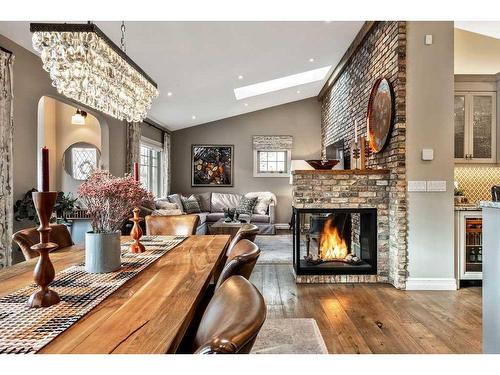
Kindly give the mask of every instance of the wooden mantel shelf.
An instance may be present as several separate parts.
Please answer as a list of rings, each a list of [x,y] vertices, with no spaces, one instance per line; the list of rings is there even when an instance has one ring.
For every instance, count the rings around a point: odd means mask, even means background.
[[[356,169],[349,169],[347,170],[296,170],[292,171],[292,174],[320,174],[343,175],[361,175],[388,174],[390,170],[384,169],[366,169],[362,170]]]

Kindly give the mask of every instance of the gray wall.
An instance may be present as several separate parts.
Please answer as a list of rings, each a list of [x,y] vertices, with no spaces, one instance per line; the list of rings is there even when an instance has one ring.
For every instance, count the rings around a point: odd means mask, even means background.
[[[278,177],[253,177],[253,158],[252,135],[292,135],[294,139],[294,146],[292,152],[292,159],[311,159],[320,157],[321,141],[321,133],[320,129],[321,121],[320,105],[316,98],[311,98],[303,100],[205,124],[176,131],[172,133],[172,192],[179,192],[186,193],[212,191],[242,193],[253,191],[270,191],[276,193],[278,202],[277,217],[277,223],[288,223],[291,215],[291,186],[288,178]],[[234,144],[234,188],[191,188],[191,144]]]
[[[447,184],[447,191],[426,193],[412,192],[408,193],[408,212],[409,234],[408,238],[409,270],[408,289],[442,288],[447,289],[454,289],[454,217],[453,200],[454,136],[453,132],[454,120],[453,92],[454,88],[453,22],[408,22],[407,33],[407,147],[406,160],[408,180],[445,180]],[[421,152],[423,148],[434,148],[434,161],[421,161]],[[424,44],[425,34],[432,34],[434,42],[430,47]]]

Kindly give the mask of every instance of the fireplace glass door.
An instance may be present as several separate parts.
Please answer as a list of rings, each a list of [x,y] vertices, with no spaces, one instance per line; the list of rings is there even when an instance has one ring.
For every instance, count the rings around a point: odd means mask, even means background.
[[[294,209],[294,266],[297,274],[313,275],[336,274],[376,274],[376,242],[377,231],[376,209]]]

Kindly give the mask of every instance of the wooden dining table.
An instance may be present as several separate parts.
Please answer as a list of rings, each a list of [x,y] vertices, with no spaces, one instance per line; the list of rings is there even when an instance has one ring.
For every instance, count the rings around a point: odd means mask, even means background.
[[[195,235],[189,237],[159,258],[136,276],[128,281],[82,318],[41,349],[38,353],[71,353],[75,354],[92,353],[98,354],[121,353],[175,353],[185,334],[206,291],[213,276],[223,265],[226,250],[230,240],[228,235]],[[36,258],[15,265],[0,271],[0,296],[6,295],[31,283],[33,279],[33,269],[37,260]],[[84,261],[84,246],[75,245],[53,252],[50,256],[57,272]],[[128,241],[130,237],[122,237],[122,241]]]

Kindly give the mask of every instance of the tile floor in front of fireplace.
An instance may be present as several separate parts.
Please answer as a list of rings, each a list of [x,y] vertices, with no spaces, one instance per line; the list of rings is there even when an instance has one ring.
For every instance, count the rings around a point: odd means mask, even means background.
[[[314,318],[317,322],[329,352],[336,353],[481,353],[481,288],[474,287],[461,289],[457,291],[402,291],[386,284],[347,284],[343,285],[323,284],[299,285],[295,283],[291,264],[257,264],[250,279],[262,293],[268,305],[268,318]]]

